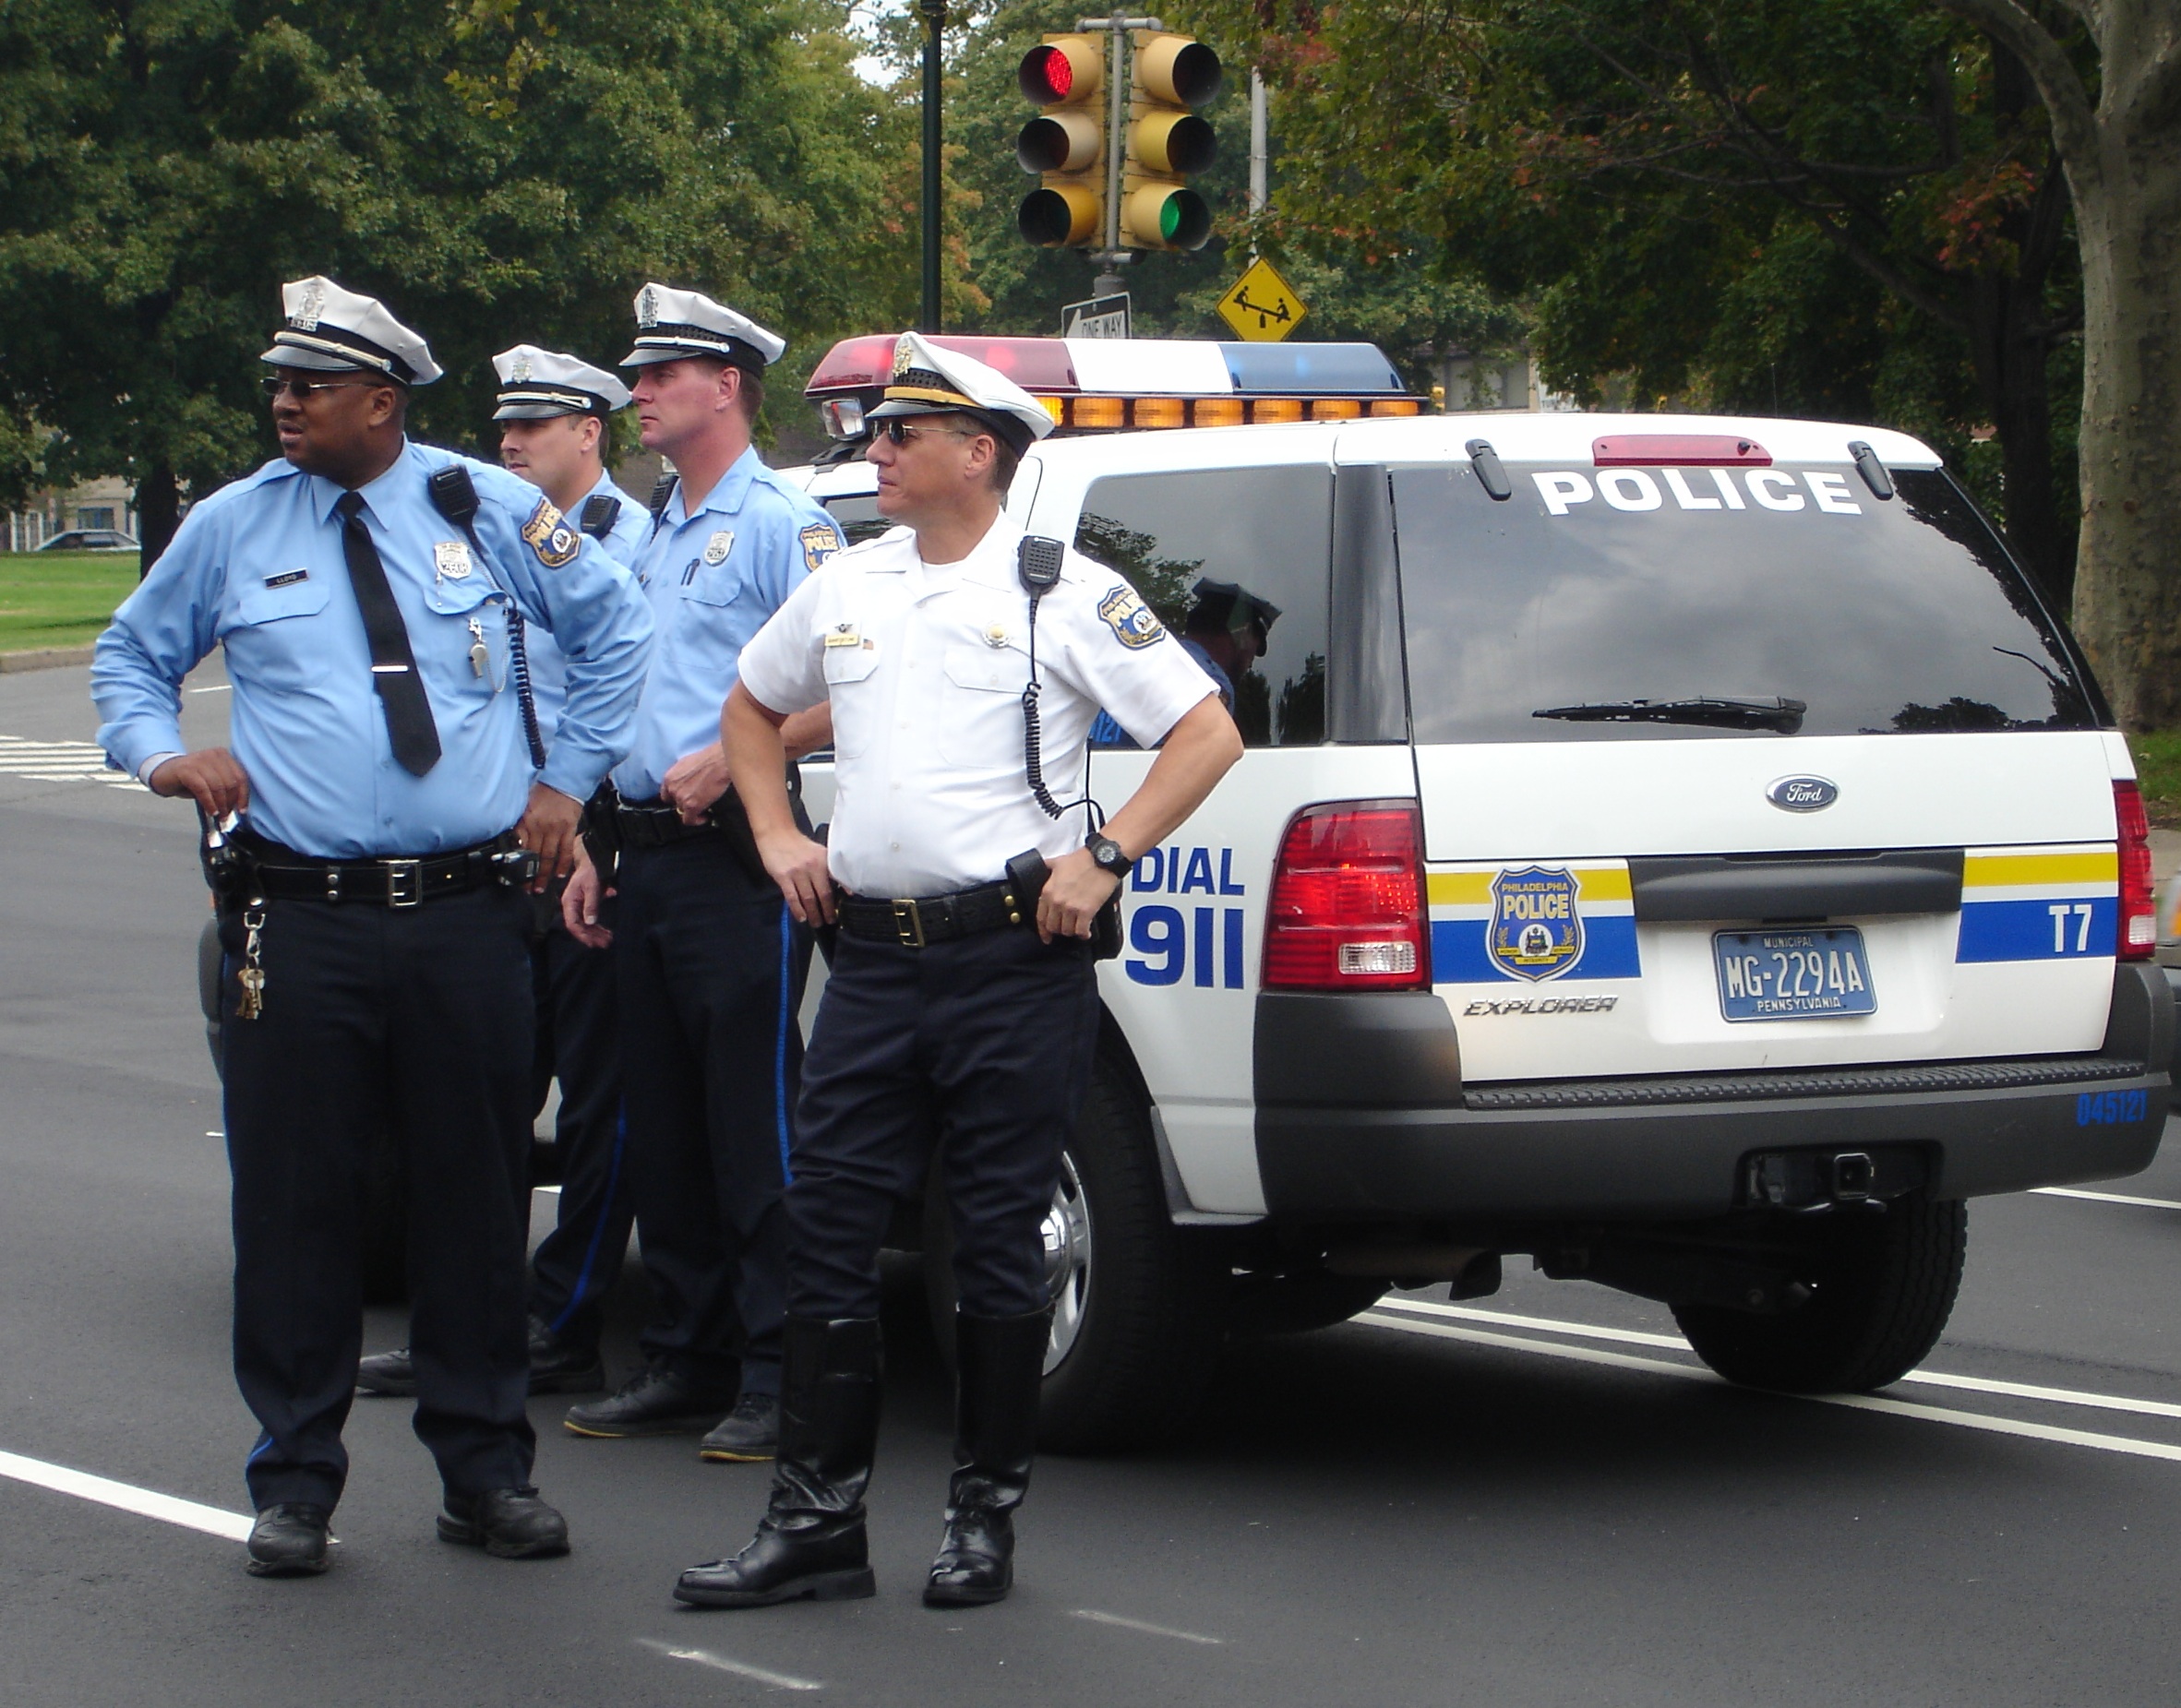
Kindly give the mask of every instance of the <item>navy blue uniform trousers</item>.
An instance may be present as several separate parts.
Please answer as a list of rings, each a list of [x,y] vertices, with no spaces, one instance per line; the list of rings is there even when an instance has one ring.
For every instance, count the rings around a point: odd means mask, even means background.
[[[361,1339],[358,1219],[368,1153],[383,1129],[401,1144],[407,1179],[413,1351],[418,1387],[414,1430],[434,1455],[448,1492],[461,1497],[529,1483],[535,1441],[526,1415],[525,1222],[520,1212],[528,1161],[533,1016],[524,896],[495,886],[405,907],[272,900],[261,935],[263,1011],[253,1021],[234,1013],[245,934],[237,913],[223,914],[222,1062],[234,1240],[234,1364],[241,1392],[263,1430],[246,1469],[254,1505],[338,1502],[348,1465],[341,1433],[353,1398]]]
[[[550,914],[533,922],[531,952],[536,1026],[532,1083],[533,1117],[543,1110],[551,1083],[557,1077],[562,1093],[554,1129],[561,1179],[556,1226],[540,1244],[532,1260],[530,1311],[556,1335],[577,1348],[595,1347],[601,1334],[604,1302],[624,1265],[634,1212],[626,1164],[626,1130],[622,1114],[614,964],[610,952],[588,949],[569,937],[559,921],[556,896]],[[611,927],[615,902],[605,902],[601,921]]]
[[[879,1251],[895,1205],[923,1188],[937,1145],[954,1232],[953,1268],[961,1311],[988,1319],[1033,1313],[1049,1304],[1041,1230],[1060,1179],[1061,1152],[1087,1093],[1099,1011],[1094,964],[1087,941],[1062,938],[1048,945],[1027,927],[995,929],[919,950],[840,936],[804,1069],[788,1207],[791,1234],[789,1306],[796,1316],[831,1320],[880,1315]]]
[[[614,943],[630,1174],[641,1253],[657,1308],[640,1342],[647,1360],[674,1368],[700,1386],[772,1394],[778,1391],[785,1233],[781,1200],[787,1175],[791,1118],[803,1060],[798,1012],[811,947],[808,932],[792,920],[773,882],[753,878],[719,834],[620,853]]]

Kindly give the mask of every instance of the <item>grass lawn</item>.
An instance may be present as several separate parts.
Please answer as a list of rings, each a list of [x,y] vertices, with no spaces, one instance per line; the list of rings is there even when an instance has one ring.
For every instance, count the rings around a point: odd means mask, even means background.
[[[135,553],[0,553],[0,651],[80,645],[96,639],[119,602],[138,585],[138,556]]]
[[[2181,731],[2168,731],[2127,737],[2138,772],[2148,815],[2151,824],[2181,829]]]

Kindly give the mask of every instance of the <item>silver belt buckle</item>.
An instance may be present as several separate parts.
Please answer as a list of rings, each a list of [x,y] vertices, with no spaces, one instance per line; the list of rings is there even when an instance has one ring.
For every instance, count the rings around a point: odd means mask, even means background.
[[[379,861],[387,875],[387,904],[394,909],[418,906],[422,899],[422,862],[419,858]]]
[[[897,941],[903,946],[919,950],[927,946],[918,903],[915,899],[892,901],[891,905]]]

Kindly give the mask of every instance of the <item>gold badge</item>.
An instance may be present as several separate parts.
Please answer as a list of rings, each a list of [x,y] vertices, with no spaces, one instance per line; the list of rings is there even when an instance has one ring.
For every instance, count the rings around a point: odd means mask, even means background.
[[[1008,635],[1005,627],[998,624],[993,624],[986,628],[983,638],[988,646],[996,649],[1002,648],[1007,644]]]
[[[845,648],[858,648],[864,644],[856,626],[850,622],[838,625],[824,636],[824,645],[827,649]]]
[[[541,498],[533,513],[521,530],[521,537],[532,548],[544,567],[557,569],[573,560],[581,550],[581,537],[566,524],[559,511],[549,500]]]

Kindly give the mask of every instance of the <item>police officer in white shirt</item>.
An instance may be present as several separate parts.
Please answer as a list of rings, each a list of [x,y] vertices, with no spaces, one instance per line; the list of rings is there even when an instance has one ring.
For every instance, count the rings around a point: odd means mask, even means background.
[[[683,1572],[676,1597],[700,1606],[741,1606],[872,1595],[863,1500],[874,1453],[880,1384],[878,1248],[895,1205],[919,1189],[937,1145],[954,1228],[959,1387],[955,1461],[941,1545],[923,1591],[928,1605],[996,1602],[1012,1586],[1013,1512],[1026,1490],[1050,1311],[1039,1234],[1089,1078],[1098,1010],[1091,933],[1137,856],[1177,829],[1243,751],[1209,679],[1123,581],[1056,542],[1031,540],[1001,509],[1019,458],[1052,424],[1039,403],[989,366],[906,334],[870,445],[881,516],[905,525],[836,555],[748,644],[722,722],[728,763],[765,863],[798,919],[840,925],[837,953],[806,1057],[788,1199],[790,1246],[781,1440],[769,1510],[742,1554]],[[791,713],[831,700],[838,790],[828,849],[797,830],[784,786],[781,726]],[[1135,794],[1086,842],[1081,794],[1087,729],[1101,704],[1157,759]]]

